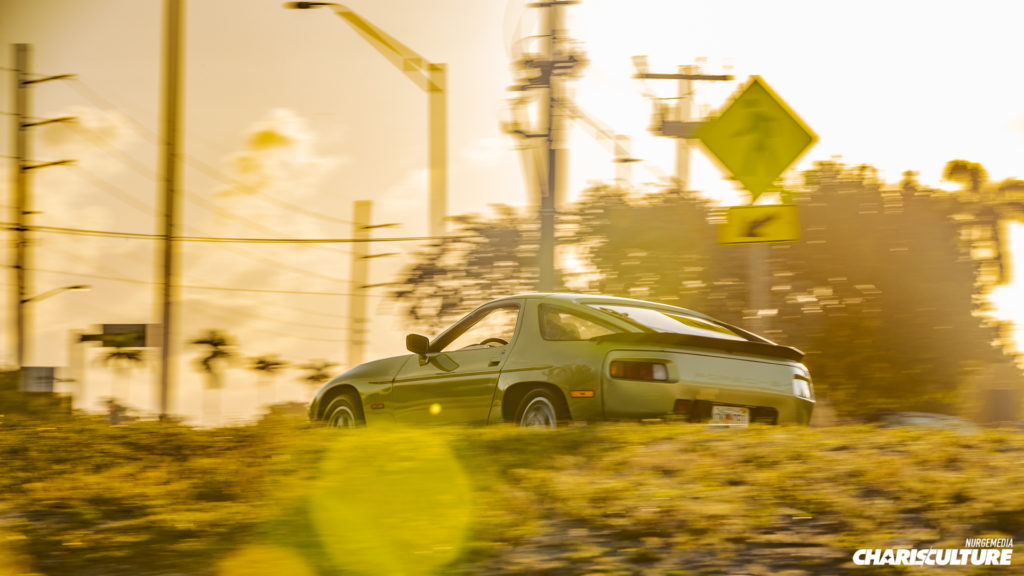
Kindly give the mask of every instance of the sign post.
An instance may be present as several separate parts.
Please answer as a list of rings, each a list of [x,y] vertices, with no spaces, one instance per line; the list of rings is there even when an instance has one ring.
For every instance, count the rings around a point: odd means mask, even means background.
[[[754,205],[762,193],[771,189],[777,178],[816,141],[817,137],[774,91],[758,75],[753,77],[724,108],[720,114],[703,124],[696,133],[710,155],[750,193],[750,206],[730,207],[725,224],[720,227],[719,242],[727,244],[755,244],[749,250],[748,306],[753,314],[752,329],[756,332],[767,331],[767,310],[770,305],[770,270],[767,247],[759,244],[797,241],[800,233],[798,209],[792,205]]]
[[[796,205],[758,205],[756,206],[737,206],[729,207],[726,221],[719,229],[719,242],[725,244],[742,244],[787,242],[798,241],[800,234],[799,211]]]
[[[818,138],[803,122],[767,85],[759,76],[753,76],[749,82],[718,116],[703,124],[696,134],[712,156],[718,161],[725,171],[733,175],[751,195],[752,205],[800,155]]]

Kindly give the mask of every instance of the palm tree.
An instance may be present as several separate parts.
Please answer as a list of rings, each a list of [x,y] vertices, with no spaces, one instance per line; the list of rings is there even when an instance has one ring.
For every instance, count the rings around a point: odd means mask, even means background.
[[[207,347],[206,353],[197,361],[199,369],[207,375],[208,393],[204,393],[204,413],[208,420],[211,412],[217,412],[218,420],[220,415],[220,400],[222,384],[222,364],[235,356],[233,338],[223,331],[210,329],[188,343],[192,345]],[[210,393],[216,389],[216,397]]]
[[[980,164],[969,162],[965,160],[953,160],[946,163],[943,173],[943,178],[948,181],[961,183],[964,187],[964,192],[969,192],[973,197],[977,198],[980,194],[984,185],[987,181],[987,172]]]
[[[326,361],[322,359],[313,360],[303,365],[299,366],[299,368],[308,372],[303,376],[302,380],[312,388],[316,388],[332,377],[333,374],[328,370],[338,365],[338,363]]]
[[[276,355],[263,355],[250,359],[249,368],[259,373],[260,375],[258,386],[259,403],[261,406],[265,404],[264,392],[277,372],[288,365],[288,363],[279,359]],[[276,395],[272,395],[271,402],[276,401]]]
[[[144,363],[143,350],[138,348],[130,348],[118,346],[115,341],[114,347],[102,357],[101,362],[105,365],[112,368],[115,374],[115,378],[111,390],[112,398],[118,399],[129,404],[131,388],[128,377],[132,369]],[[118,379],[126,385],[122,387],[117,386]]]
[[[960,199],[972,219],[970,224],[982,230],[982,242],[987,242],[993,254],[989,260],[995,268],[995,284],[1002,284],[1008,280],[1004,258],[1008,252],[1007,239],[1003,233],[1001,223],[1012,220],[1021,220],[1024,213],[1024,203],[1018,201],[1019,195],[1024,189],[1024,183],[1013,179],[1006,180],[1000,184],[988,184],[988,174],[982,165],[964,160],[951,160],[944,166],[943,178],[948,181],[961,183],[962,187]]]

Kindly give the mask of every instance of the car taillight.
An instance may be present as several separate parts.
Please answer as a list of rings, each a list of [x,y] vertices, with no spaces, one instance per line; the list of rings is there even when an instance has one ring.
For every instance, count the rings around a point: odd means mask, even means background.
[[[667,366],[662,363],[637,361],[623,361],[617,360],[610,363],[609,375],[615,378],[641,380],[664,381],[668,381],[668,373]]]
[[[814,400],[813,392],[813,388],[810,381],[800,376],[795,376],[793,380],[793,392],[795,396],[809,400]]]

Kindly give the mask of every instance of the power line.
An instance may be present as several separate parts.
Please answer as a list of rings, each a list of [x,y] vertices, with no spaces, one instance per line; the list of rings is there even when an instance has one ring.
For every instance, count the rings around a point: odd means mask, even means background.
[[[257,293],[278,294],[314,295],[329,296],[351,296],[351,293],[325,292],[314,292],[308,291],[286,290],[258,289],[225,287],[205,286],[190,285],[180,284],[175,287],[186,289],[208,290],[232,292]],[[383,298],[383,296],[367,295],[367,297],[374,297]]]
[[[247,315],[244,319],[251,320],[262,321],[281,325],[338,331],[343,329],[338,326],[329,326],[297,322],[289,320],[285,320],[264,316],[259,316]],[[228,312],[222,312],[221,309],[205,302],[199,302],[194,300],[184,303],[187,306],[194,306],[218,313],[227,314]],[[233,317],[231,321],[238,321],[238,317]]]
[[[255,197],[278,206],[313,218],[348,225],[352,225],[351,221],[333,217],[308,209],[275,197],[264,192]],[[223,183],[231,185],[241,185],[242,183],[196,157],[185,153],[185,161],[201,172]],[[122,110],[116,105],[99,95],[96,91],[90,88],[80,78],[74,77],[65,79],[74,90],[98,106]],[[121,111],[152,143],[159,144],[156,134],[149,128],[129,114]]]
[[[321,274],[313,271],[300,268],[277,260],[265,258],[247,253],[238,247],[228,244],[223,244],[221,247],[252,261],[256,262],[269,266],[273,268],[290,270],[305,276],[326,280],[339,283],[347,283],[349,280]]]
[[[186,190],[186,198],[191,202],[224,218],[237,220],[246,224],[256,230],[271,235],[274,231],[253,220],[224,209],[205,199],[193,191]],[[263,264],[291,270],[309,276],[336,282],[344,282],[345,280],[298,268],[277,260],[249,255],[237,249],[227,249],[246,258]],[[96,105],[102,107],[120,109],[116,105],[101,96],[78,78],[71,78],[69,83],[73,89]],[[352,224],[348,221],[327,216],[264,194],[256,197],[293,211],[324,220],[346,224]],[[235,179],[230,177],[199,159],[186,154],[186,161],[190,162],[201,171],[222,182],[232,185],[241,184]],[[116,153],[130,168],[148,178],[156,180],[153,171],[118,149]],[[158,144],[155,134],[147,127],[125,112],[120,113],[127,118],[143,133],[151,143]],[[98,149],[105,149],[96,139],[87,134],[87,139]],[[125,202],[127,195],[114,193],[115,187],[106,188]],[[319,249],[327,249],[318,243],[307,243]],[[137,203],[131,203],[137,208]]]
[[[321,310],[311,310],[299,307],[289,306],[275,301],[269,303],[263,301],[262,306],[270,306],[301,313],[311,315],[335,318],[347,320],[351,317],[347,315],[326,312]]]
[[[289,270],[307,276],[327,280],[333,282],[348,282],[348,280],[330,276],[307,270],[276,260],[252,255],[241,249],[224,243],[223,248],[251,261],[276,268]],[[122,190],[99,179],[89,176],[95,184],[102,187],[133,207],[148,214],[152,209],[140,205],[137,200],[126,195]],[[83,176],[89,174],[82,171]]]
[[[210,211],[227,218],[232,218],[243,222],[257,230],[264,233],[274,233],[270,229],[254,221],[227,211],[202,198],[198,194],[186,190],[186,197],[194,203]],[[153,170],[120,150],[114,150],[115,154],[121,158],[126,165],[136,172],[156,182],[157,180]],[[86,132],[85,137],[97,150],[107,151],[107,147]]]
[[[317,342],[340,343],[347,343],[349,339],[342,339],[320,338],[308,336],[297,333],[285,332],[250,326],[242,329],[247,332],[258,332],[271,335],[278,339],[289,339],[311,341]],[[222,320],[227,321],[236,320],[215,312],[211,313],[207,312],[214,316],[219,316]]]
[[[73,272],[58,270],[54,270],[39,268],[32,268],[32,272],[37,272],[55,274],[107,280],[130,283],[149,285],[155,284],[155,282],[151,281],[128,278],[122,277],[79,272]]]
[[[230,243],[273,244],[316,244],[349,243],[394,242],[416,242],[459,238],[452,236],[393,237],[379,238],[325,238],[313,239],[291,238],[251,238],[229,237],[189,236],[174,236],[171,240],[185,242]],[[156,240],[163,239],[163,236],[154,234],[121,232],[48,226],[24,226],[28,230],[41,232],[129,239],[139,239]],[[8,222],[0,224],[12,230],[16,225]]]
[[[272,234],[274,231],[254,221],[219,207],[203,198],[194,192],[186,190],[186,198],[201,207],[225,218],[238,220],[263,233]],[[315,277],[332,281],[346,281],[342,279],[327,276],[295,267],[275,259],[270,259],[253,256],[236,248],[224,247],[226,249],[247,259],[264,264],[270,264],[276,267],[288,269],[311,277]],[[119,150],[114,152],[123,159],[127,165],[140,174],[155,181],[157,181],[152,171],[131,157]],[[147,213],[151,212],[152,208],[141,208],[138,202],[116,187],[107,184],[103,187],[122,200]],[[88,140],[99,150],[106,149],[94,137],[87,136]],[[334,251],[324,246],[314,245],[314,247],[336,255]]]
[[[350,221],[326,215],[280,199],[270,195],[263,191],[262,194],[252,196],[292,211],[312,217],[327,221],[349,225],[354,224]],[[236,179],[229,176],[199,159],[190,155],[186,155],[186,162],[190,163],[200,171],[217,180],[225,184],[238,186],[244,184]]]
[[[285,294],[327,296],[350,296],[350,293],[289,290],[260,289],[213,286],[179,284],[174,287],[186,289],[205,290],[265,294]],[[31,271],[37,272],[98,279],[149,285],[153,285],[157,282],[122,277],[70,271],[52,270],[32,267]],[[367,297],[383,298],[385,296],[368,294]]]
[[[73,273],[51,270],[45,270],[37,269],[37,271],[62,274],[68,274],[92,278],[115,281],[149,285],[154,285],[156,282],[127,278],[122,276],[118,276],[116,272],[109,272],[109,268],[105,267],[102,262],[97,262],[90,265],[103,269],[106,268],[107,274],[103,275],[92,273]],[[311,310],[299,307],[288,306],[277,301],[268,303],[264,302],[260,305],[267,306],[272,306],[310,315],[343,319],[349,319],[347,315],[338,314],[327,312],[320,310]],[[48,251],[62,253],[73,258],[77,258],[79,256],[68,251],[55,246],[50,246]],[[317,295],[322,294],[317,292],[312,294]]]
[[[70,87],[98,107],[115,109],[120,111],[121,107],[102,97],[79,78],[75,76],[76,77],[62,78]],[[158,138],[154,132],[132,116],[122,111],[121,113],[139,129],[148,135],[154,142],[159,143]]]
[[[146,205],[122,189],[100,178],[77,165],[70,165],[74,172],[128,205],[148,215],[153,212],[154,207]]]

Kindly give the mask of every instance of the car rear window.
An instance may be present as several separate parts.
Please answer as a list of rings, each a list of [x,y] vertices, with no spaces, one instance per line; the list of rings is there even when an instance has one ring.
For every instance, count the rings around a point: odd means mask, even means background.
[[[588,318],[579,315],[569,311],[542,304],[539,308],[539,322],[542,339],[553,341],[579,341],[614,333],[615,329]]]
[[[680,313],[674,313],[657,309],[637,306],[612,304],[599,304],[595,303],[588,306],[606,313],[623,318],[656,332],[685,334],[691,335],[736,340],[747,340],[744,337],[725,327],[700,318]]]

